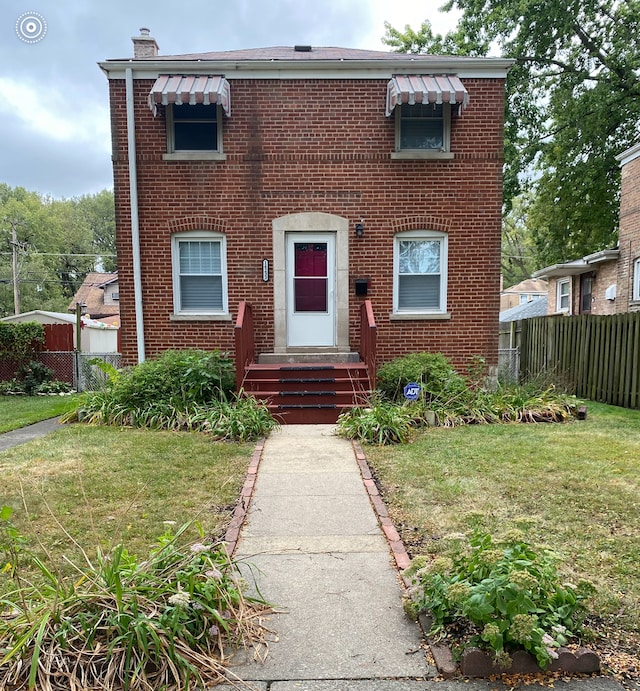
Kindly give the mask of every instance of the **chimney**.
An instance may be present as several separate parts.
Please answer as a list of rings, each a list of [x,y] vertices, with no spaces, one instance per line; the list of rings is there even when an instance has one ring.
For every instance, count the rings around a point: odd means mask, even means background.
[[[149,35],[151,31],[147,28],[143,27],[140,30],[140,36],[132,37],[132,41],[134,45],[134,58],[145,58],[157,56],[159,47],[154,38]]]

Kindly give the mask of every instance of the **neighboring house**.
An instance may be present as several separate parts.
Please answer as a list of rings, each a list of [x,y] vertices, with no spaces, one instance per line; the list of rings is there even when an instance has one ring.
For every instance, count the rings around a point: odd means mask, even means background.
[[[621,191],[619,233],[619,250],[620,254],[618,268],[617,295],[616,300],[618,312],[631,312],[640,311],[640,141],[636,145],[625,151],[617,157],[621,167]]]
[[[109,352],[118,352],[118,328],[92,319],[87,316],[81,316],[81,351],[86,352],[104,353]],[[74,333],[73,344],[77,344],[76,326],[77,322],[76,315],[60,312],[52,312],[41,310],[36,310],[28,312],[4,317],[0,321],[10,323],[35,322],[42,324],[72,324]]]
[[[538,298],[502,311],[499,313],[499,330],[500,334],[499,343],[499,349],[505,349],[519,347],[519,340],[518,323],[522,320],[547,315],[548,307],[548,297],[545,295]]]
[[[163,57],[146,29],[134,41],[134,56],[99,63],[109,79],[123,357],[128,364],[171,348],[199,347],[235,353],[234,326],[242,300],[252,304],[255,359],[298,361],[314,356],[346,360],[362,352],[361,307],[369,300],[376,320],[378,363],[412,351],[442,352],[460,366],[478,354],[494,368],[497,364],[502,186],[504,87],[510,61],[496,58],[442,57],[310,46],[278,47]]]
[[[524,305],[535,300],[547,297],[548,285],[547,281],[539,278],[530,278],[501,291],[500,296],[500,308],[501,312],[520,305]]]
[[[117,272],[110,273],[90,272],[86,277],[68,307],[69,312],[75,313],[77,304],[83,305],[83,312],[93,318],[113,326],[119,326],[119,284]]]
[[[616,283],[617,279],[619,250],[617,248],[600,251],[570,262],[556,264],[534,272],[533,278],[540,278],[548,280],[548,314],[564,314],[568,315],[585,314],[612,314],[616,312]]]

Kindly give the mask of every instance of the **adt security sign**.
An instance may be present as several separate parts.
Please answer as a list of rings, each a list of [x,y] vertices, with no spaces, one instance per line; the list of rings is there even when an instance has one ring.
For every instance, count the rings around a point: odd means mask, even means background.
[[[421,388],[420,384],[414,382],[410,382],[404,386],[404,395],[407,400],[415,401],[419,399]]]

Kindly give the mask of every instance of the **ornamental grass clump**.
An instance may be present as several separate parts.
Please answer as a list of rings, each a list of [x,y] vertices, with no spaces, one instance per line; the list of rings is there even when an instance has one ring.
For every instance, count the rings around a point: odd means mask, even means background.
[[[155,360],[148,360],[132,368],[120,371],[101,361],[93,361],[106,375],[105,386],[100,390],[86,393],[81,399],[76,410],[62,418],[62,422],[75,422],[149,428],[159,430],[205,432],[217,440],[249,441],[264,436],[277,425],[265,404],[252,397],[233,393],[235,383],[233,362],[225,355],[215,352],[185,350],[181,351],[166,351]]]
[[[145,560],[138,560],[121,544],[106,554],[99,551],[92,561],[85,553],[85,565],[69,564],[73,573],[67,577],[29,552],[9,521],[10,511],[3,506],[1,533],[5,561],[0,578],[11,578],[16,586],[0,598],[0,689],[37,689],[45,691],[100,690],[202,689],[208,685],[235,679],[228,669],[227,651],[250,645],[266,645],[268,633],[261,618],[270,611],[265,602],[247,597],[243,592],[246,585],[222,544],[213,544],[203,540],[187,546],[180,541],[191,524],[185,524],[174,534],[164,534]],[[39,577],[34,585],[21,576],[20,561],[36,568]]]
[[[560,581],[553,555],[546,551],[536,551],[519,536],[511,535],[503,541],[494,541],[488,534],[476,533],[470,540],[468,549],[458,549],[449,559],[441,558],[431,561],[423,557],[414,559],[406,573],[411,582],[407,607],[414,616],[425,612],[432,620],[431,636],[448,637],[454,631],[472,632],[461,642],[463,647],[479,647],[492,651],[496,664],[504,668],[510,666],[512,653],[521,648],[533,654],[542,668],[546,668],[557,655],[557,650],[578,633],[584,612],[583,601],[593,590],[588,583],[581,583],[578,587]]]

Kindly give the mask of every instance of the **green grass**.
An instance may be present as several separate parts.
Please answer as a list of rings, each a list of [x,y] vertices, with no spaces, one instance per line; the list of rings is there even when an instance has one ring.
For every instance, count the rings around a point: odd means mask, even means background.
[[[87,553],[95,555],[98,544],[105,550],[122,541],[133,554],[144,555],[157,538],[175,522],[176,527],[194,518],[201,522],[207,534],[215,539],[223,536],[240,491],[253,445],[214,443],[206,435],[134,429],[71,425],[41,439],[0,453],[0,505],[8,503],[15,511],[12,520],[40,555],[48,551],[57,565],[63,556],[79,557],[66,533],[80,543]]]
[[[0,396],[0,433],[2,433],[23,427],[49,418],[56,417],[72,409],[77,401],[77,396],[17,396]]]
[[[640,412],[590,402],[586,420],[560,424],[483,425],[427,429],[410,445],[391,447],[366,446],[367,455],[381,485],[383,496],[411,554],[433,554],[446,551],[447,535],[472,532],[476,527],[496,534],[516,527],[524,531],[530,542],[551,547],[560,557],[560,569],[567,580],[587,579],[597,587],[597,594],[589,604],[592,615],[605,623],[610,636],[625,645],[638,644],[637,634],[640,624]]]

